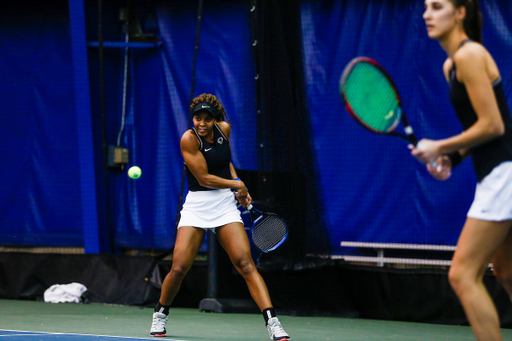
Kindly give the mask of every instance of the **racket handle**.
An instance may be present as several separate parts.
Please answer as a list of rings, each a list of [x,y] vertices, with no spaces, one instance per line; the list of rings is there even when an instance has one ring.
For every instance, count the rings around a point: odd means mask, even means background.
[[[412,127],[409,125],[407,125],[404,129],[405,132],[409,141],[416,145],[418,144],[418,140],[413,131]]]
[[[251,205],[250,203],[247,207],[247,210],[251,210],[253,207],[252,203]]]

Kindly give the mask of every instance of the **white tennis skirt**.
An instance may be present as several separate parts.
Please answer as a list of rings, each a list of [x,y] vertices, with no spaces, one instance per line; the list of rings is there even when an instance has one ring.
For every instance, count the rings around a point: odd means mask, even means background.
[[[189,226],[206,229],[216,228],[230,223],[237,222],[243,223],[240,212],[237,207],[237,202],[234,193],[229,189],[222,189],[218,190],[189,192],[184,203],[178,228],[184,226]]]
[[[493,169],[491,173],[486,176],[482,181],[477,184],[473,203],[468,212],[467,216],[472,218],[489,221],[503,221],[512,219],[512,162],[504,162]]]

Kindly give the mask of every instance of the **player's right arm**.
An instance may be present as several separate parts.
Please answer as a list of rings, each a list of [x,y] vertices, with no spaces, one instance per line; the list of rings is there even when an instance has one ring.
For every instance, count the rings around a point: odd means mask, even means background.
[[[231,188],[235,189],[239,192],[246,192],[246,185],[241,181],[225,179],[208,173],[208,167],[205,159],[199,148],[199,142],[196,135],[189,131],[185,132],[180,142],[180,147],[182,155],[187,166],[201,186],[213,189],[220,189]]]

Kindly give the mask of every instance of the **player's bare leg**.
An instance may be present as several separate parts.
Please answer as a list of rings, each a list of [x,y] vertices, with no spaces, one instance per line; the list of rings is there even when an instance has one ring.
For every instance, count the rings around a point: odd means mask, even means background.
[[[290,339],[289,335],[283,329],[280,322],[274,312],[266,284],[257,270],[251,255],[249,243],[245,229],[241,223],[232,223],[217,229],[217,235],[221,246],[225,249],[229,256],[231,261],[239,273],[244,277],[252,297],[262,312],[266,322],[267,329],[272,340],[279,341],[285,341]]]
[[[512,228],[508,233],[504,241],[495,254],[492,260],[493,266],[493,272],[496,277],[508,294],[510,299],[512,300]],[[511,224],[508,226],[512,226],[512,222],[508,222]]]
[[[252,297],[261,310],[272,306],[267,287],[263,279],[257,270],[251,255],[249,243],[245,229],[241,223],[232,223],[217,229],[217,234],[220,244],[227,252],[231,261],[238,272],[242,275],[246,282]]]
[[[166,276],[162,285],[161,295],[159,300],[162,305],[170,305],[180,288],[182,281],[190,269],[197,254],[204,240],[205,232],[206,230],[187,226],[183,226],[178,229],[175,247],[173,254],[173,258],[171,271]]]
[[[153,315],[153,321],[150,332],[151,336],[159,337],[167,335],[165,327],[168,317],[168,309],[177,293],[185,276],[189,271],[196,256],[204,240],[205,230],[187,226],[183,226],[178,229],[174,252],[173,253],[173,259],[171,271],[166,276],[162,285],[161,294],[157,308]]]
[[[460,236],[449,273],[450,284],[459,298],[478,341],[484,340],[495,341],[501,340],[501,334],[498,314],[490,296],[482,280],[488,265],[500,246],[506,238],[510,226],[510,222],[491,222],[468,218]]]

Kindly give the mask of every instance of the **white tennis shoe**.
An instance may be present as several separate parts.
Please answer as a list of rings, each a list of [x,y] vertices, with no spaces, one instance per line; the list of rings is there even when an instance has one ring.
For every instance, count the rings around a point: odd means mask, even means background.
[[[168,318],[168,315],[162,314],[164,313],[154,312],[153,315],[153,323],[152,321],[151,329],[149,334],[150,336],[159,337],[165,337],[166,335],[166,331],[165,326],[167,322]]]
[[[277,317],[273,317],[268,320],[267,328],[269,332],[270,339],[274,341],[285,341],[290,339],[290,337],[284,330],[280,322]]]

